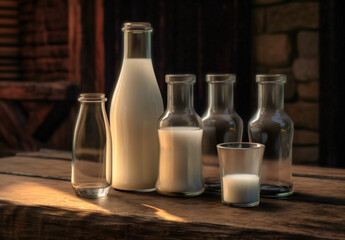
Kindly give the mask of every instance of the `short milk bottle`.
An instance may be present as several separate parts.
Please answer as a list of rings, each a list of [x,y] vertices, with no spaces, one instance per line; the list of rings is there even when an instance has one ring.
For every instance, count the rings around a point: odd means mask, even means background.
[[[109,124],[105,109],[105,103],[107,99],[103,93],[82,93],[79,98],[80,106],[73,137],[72,154],[72,163],[71,182],[76,194],[81,197],[90,198],[94,198],[103,197],[107,195],[110,189],[111,183],[111,140]]]
[[[156,187],[157,192],[164,195],[177,196],[196,196],[201,194],[204,190],[204,186],[202,174],[202,138],[203,132],[201,119],[194,110],[193,101],[193,85],[195,82],[195,76],[191,74],[177,74],[175,75],[166,75],[166,82],[168,86],[167,93],[167,109],[158,122],[158,130],[160,150],[159,175],[157,180]]]

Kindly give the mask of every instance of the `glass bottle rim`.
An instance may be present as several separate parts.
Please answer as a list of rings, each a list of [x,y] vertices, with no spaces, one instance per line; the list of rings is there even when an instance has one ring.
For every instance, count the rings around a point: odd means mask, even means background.
[[[194,84],[196,81],[196,76],[193,74],[167,74],[165,77],[165,82],[168,84]]]
[[[103,93],[81,93],[79,98],[78,99],[79,102],[106,102],[107,100],[107,98],[105,98],[105,94]]]
[[[271,83],[273,84],[278,83],[286,83],[286,79],[287,79],[285,74],[260,74],[256,75],[256,82],[260,84],[264,84]]]
[[[217,144],[217,148],[224,149],[236,149],[241,150],[254,149],[265,148],[265,145],[260,143],[250,142],[225,142],[227,143],[223,143]]]
[[[236,75],[234,74],[207,74],[206,77],[206,82],[211,83],[235,83],[236,81]]]
[[[123,32],[127,32],[127,31],[139,33],[144,32],[152,32],[153,30],[150,23],[146,22],[125,22],[123,25],[122,30]]]

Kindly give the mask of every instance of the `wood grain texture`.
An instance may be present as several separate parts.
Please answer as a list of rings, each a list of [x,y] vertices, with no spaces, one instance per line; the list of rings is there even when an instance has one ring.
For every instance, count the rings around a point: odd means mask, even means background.
[[[95,37],[95,91],[98,92],[105,92],[105,85],[104,87],[105,79],[105,63],[104,42],[104,4],[103,0],[95,0],[94,4],[95,4]]]
[[[22,82],[4,81],[0,81],[0,99],[15,100],[66,100],[69,96],[69,89],[75,86],[71,83],[63,81],[57,82]]]
[[[94,200],[87,200],[76,197],[73,192],[69,182],[34,178],[0,175],[1,181],[0,185],[1,191],[0,198],[8,203],[1,207],[1,211],[9,208],[8,202],[17,206],[13,211],[9,211],[10,216],[15,213],[12,223],[17,223],[17,233],[30,231],[34,228],[43,235],[62,230],[63,226],[71,228],[65,234],[76,232],[82,237],[91,235],[95,238],[94,231],[99,225],[106,225],[107,235],[96,230],[97,234],[108,239],[112,237],[127,236],[137,237],[144,232],[134,230],[134,226],[139,225],[143,227],[142,231],[150,232],[150,237],[172,236],[176,237],[185,235],[194,238],[200,237],[209,232],[215,236],[230,237],[240,235],[243,239],[251,238],[257,235],[258,240],[264,237],[278,238],[339,239],[344,237],[344,225],[342,216],[345,210],[345,206],[340,206],[329,208],[319,203],[311,204],[293,200],[283,200],[263,199],[260,207],[253,209],[230,208],[221,204],[219,197],[204,195],[200,197],[187,199],[177,198],[169,198],[160,196],[155,193],[144,194],[121,192],[112,190],[106,198]],[[54,222],[52,229],[45,229],[45,223]],[[199,232],[199,228],[203,226],[204,231]],[[86,231],[89,227],[93,231]],[[33,220],[38,224],[32,224]],[[23,225],[29,225],[22,229]],[[89,226],[85,229],[85,224]]]
[[[26,157],[43,158],[48,159],[67,160],[71,161],[72,156],[71,152],[67,151],[59,151],[48,149],[43,149],[40,149],[40,151],[34,152],[22,152],[17,154],[17,156]]]
[[[198,238],[207,239],[255,239],[345,239],[345,180],[309,177],[294,177],[295,191],[293,197],[278,200],[274,199],[262,198],[259,207],[249,209],[233,208],[222,205],[219,195],[204,194],[194,198],[178,198],[161,196],[156,193],[134,193],[111,190],[107,197],[98,199],[84,199],[76,197],[69,181],[58,180],[59,177],[66,177],[70,171],[70,162],[65,160],[56,160],[45,158],[42,153],[40,157],[17,156],[12,158],[0,159],[0,204],[0,239],[23,239],[28,238],[51,239],[112,239],[116,238],[127,239],[194,239]],[[218,171],[217,167],[205,167],[205,175],[217,177]],[[303,168],[307,171],[310,167],[298,166],[297,169],[303,174]],[[337,173],[345,175],[345,170],[332,169]],[[322,173],[322,168],[314,168],[314,173]],[[15,171],[24,173],[20,175],[7,174]],[[56,177],[56,179],[46,178],[46,176]],[[50,157],[58,153],[51,152]],[[325,172],[332,173],[331,168]]]
[[[68,53],[70,64],[69,74],[68,81],[80,85],[81,81],[81,76],[80,72],[81,70],[80,61],[80,57],[82,41],[82,37],[81,14],[81,1],[77,0],[69,0],[68,3],[68,27],[69,25],[68,32]]]

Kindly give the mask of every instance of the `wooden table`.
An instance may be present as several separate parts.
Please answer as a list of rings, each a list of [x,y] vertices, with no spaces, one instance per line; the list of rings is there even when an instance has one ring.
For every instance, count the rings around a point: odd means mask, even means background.
[[[112,189],[107,197],[98,199],[83,199],[75,196],[70,183],[70,153],[43,150],[36,153],[29,153],[0,159],[0,239],[158,239],[211,239],[215,238],[228,239],[345,239],[345,170],[315,167],[293,166],[293,176],[295,192],[292,197],[285,199],[274,199],[262,198],[259,207],[246,209],[229,207],[222,204],[218,195],[207,192],[196,198],[178,198],[161,196],[155,193],[134,193],[117,191]],[[218,169],[214,167],[207,167],[204,174],[210,177],[218,176]]]

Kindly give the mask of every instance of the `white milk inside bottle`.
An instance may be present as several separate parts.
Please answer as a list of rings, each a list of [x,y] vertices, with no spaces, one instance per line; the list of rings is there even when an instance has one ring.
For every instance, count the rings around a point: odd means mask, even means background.
[[[154,188],[158,173],[159,146],[157,130],[157,120],[163,112],[163,103],[153,70],[151,59],[146,59],[127,59],[123,64],[121,72],[113,98],[111,109],[110,118],[111,129],[113,136],[113,171],[112,186],[117,189],[124,190],[149,190]]]
[[[185,193],[199,191],[203,189],[203,183],[201,171],[202,165],[202,153],[201,149],[202,133],[202,129],[194,127],[166,127],[158,130],[159,134],[160,148],[160,174],[157,182],[159,191],[162,192],[178,193],[177,192]]]

